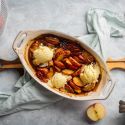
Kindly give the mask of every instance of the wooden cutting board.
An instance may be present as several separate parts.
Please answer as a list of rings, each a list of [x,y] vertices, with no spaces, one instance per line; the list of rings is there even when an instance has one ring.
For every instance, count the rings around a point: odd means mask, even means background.
[[[19,59],[17,59],[10,61],[0,59],[0,71],[3,71],[9,69],[17,69],[17,72],[18,70],[21,75],[23,74],[23,67]],[[108,58],[108,60],[106,62],[107,65],[109,70],[111,71],[113,69],[125,69],[125,58],[117,59]]]
[[[116,69],[125,69],[125,58],[117,59],[108,58],[108,60],[106,62],[107,65],[109,70]]]

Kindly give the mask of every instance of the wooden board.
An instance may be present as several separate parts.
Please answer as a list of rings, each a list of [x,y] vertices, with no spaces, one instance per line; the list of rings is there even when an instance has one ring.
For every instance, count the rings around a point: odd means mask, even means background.
[[[117,59],[108,58],[107,62],[106,62],[109,70],[116,69],[125,69],[125,58]]]
[[[22,73],[23,75],[23,67],[19,59],[11,60],[13,61],[4,60],[0,59],[0,71],[3,71],[7,69],[17,69],[21,75]],[[107,65],[109,70],[116,69],[125,69],[125,58],[117,59],[108,58],[108,60],[106,62]]]

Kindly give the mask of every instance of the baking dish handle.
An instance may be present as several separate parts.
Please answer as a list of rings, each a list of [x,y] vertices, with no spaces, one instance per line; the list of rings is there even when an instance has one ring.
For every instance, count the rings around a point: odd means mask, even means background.
[[[16,37],[14,41],[12,46],[14,50],[18,55],[19,52],[19,48],[20,50],[21,45],[26,37],[27,35],[27,33],[22,31],[20,31]]]
[[[100,100],[104,100],[108,98],[110,95],[116,83],[116,81],[112,81],[112,79],[110,79],[107,84],[104,88],[101,94],[98,99]]]

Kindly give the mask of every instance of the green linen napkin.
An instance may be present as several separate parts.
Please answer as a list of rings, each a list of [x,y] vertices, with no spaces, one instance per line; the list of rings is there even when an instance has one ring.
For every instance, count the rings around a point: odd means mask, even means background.
[[[36,83],[29,75],[26,71],[25,71],[24,75],[18,80],[14,87],[18,90],[17,91],[11,95],[4,93],[0,93],[0,116],[6,115],[9,114],[23,110],[27,110],[40,109],[51,104],[61,100],[63,99],[62,97],[55,94],[47,90],[43,87]],[[88,34],[79,38],[85,42],[97,52],[101,55],[102,55],[105,60],[108,56],[108,52],[109,52],[107,45],[108,46],[110,39],[110,37],[115,37],[113,38],[120,37],[122,38],[125,33],[125,23],[124,16],[107,10],[101,9],[90,9],[87,14],[87,21],[86,19]]]

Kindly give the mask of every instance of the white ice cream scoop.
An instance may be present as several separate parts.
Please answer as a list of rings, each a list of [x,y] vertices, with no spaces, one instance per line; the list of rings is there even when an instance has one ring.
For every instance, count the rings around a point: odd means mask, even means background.
[[[47,62],[51,60],[52,60],[53,56],[54,53],[52,49],[46,46],[39,45],[41,46],[37,49],[35,51],[34,49],[33,56],[34,58],[33,63],[36,65],[42,64]]]
[[[94,83],[98,81],[98,78],[100,73],[100,69],[98,65],[99,64],[92,64],[84,66],[83,72],[80,74],[80,78],[84,84]]]
[[[70,77],[66,75],[64,75],[61,73],[55,73],[53,77],[52,78],[51,82],[52,82],[53,87],[57,88],[61,88],[65,86],[66,83],[67,85],[67,81]]]

